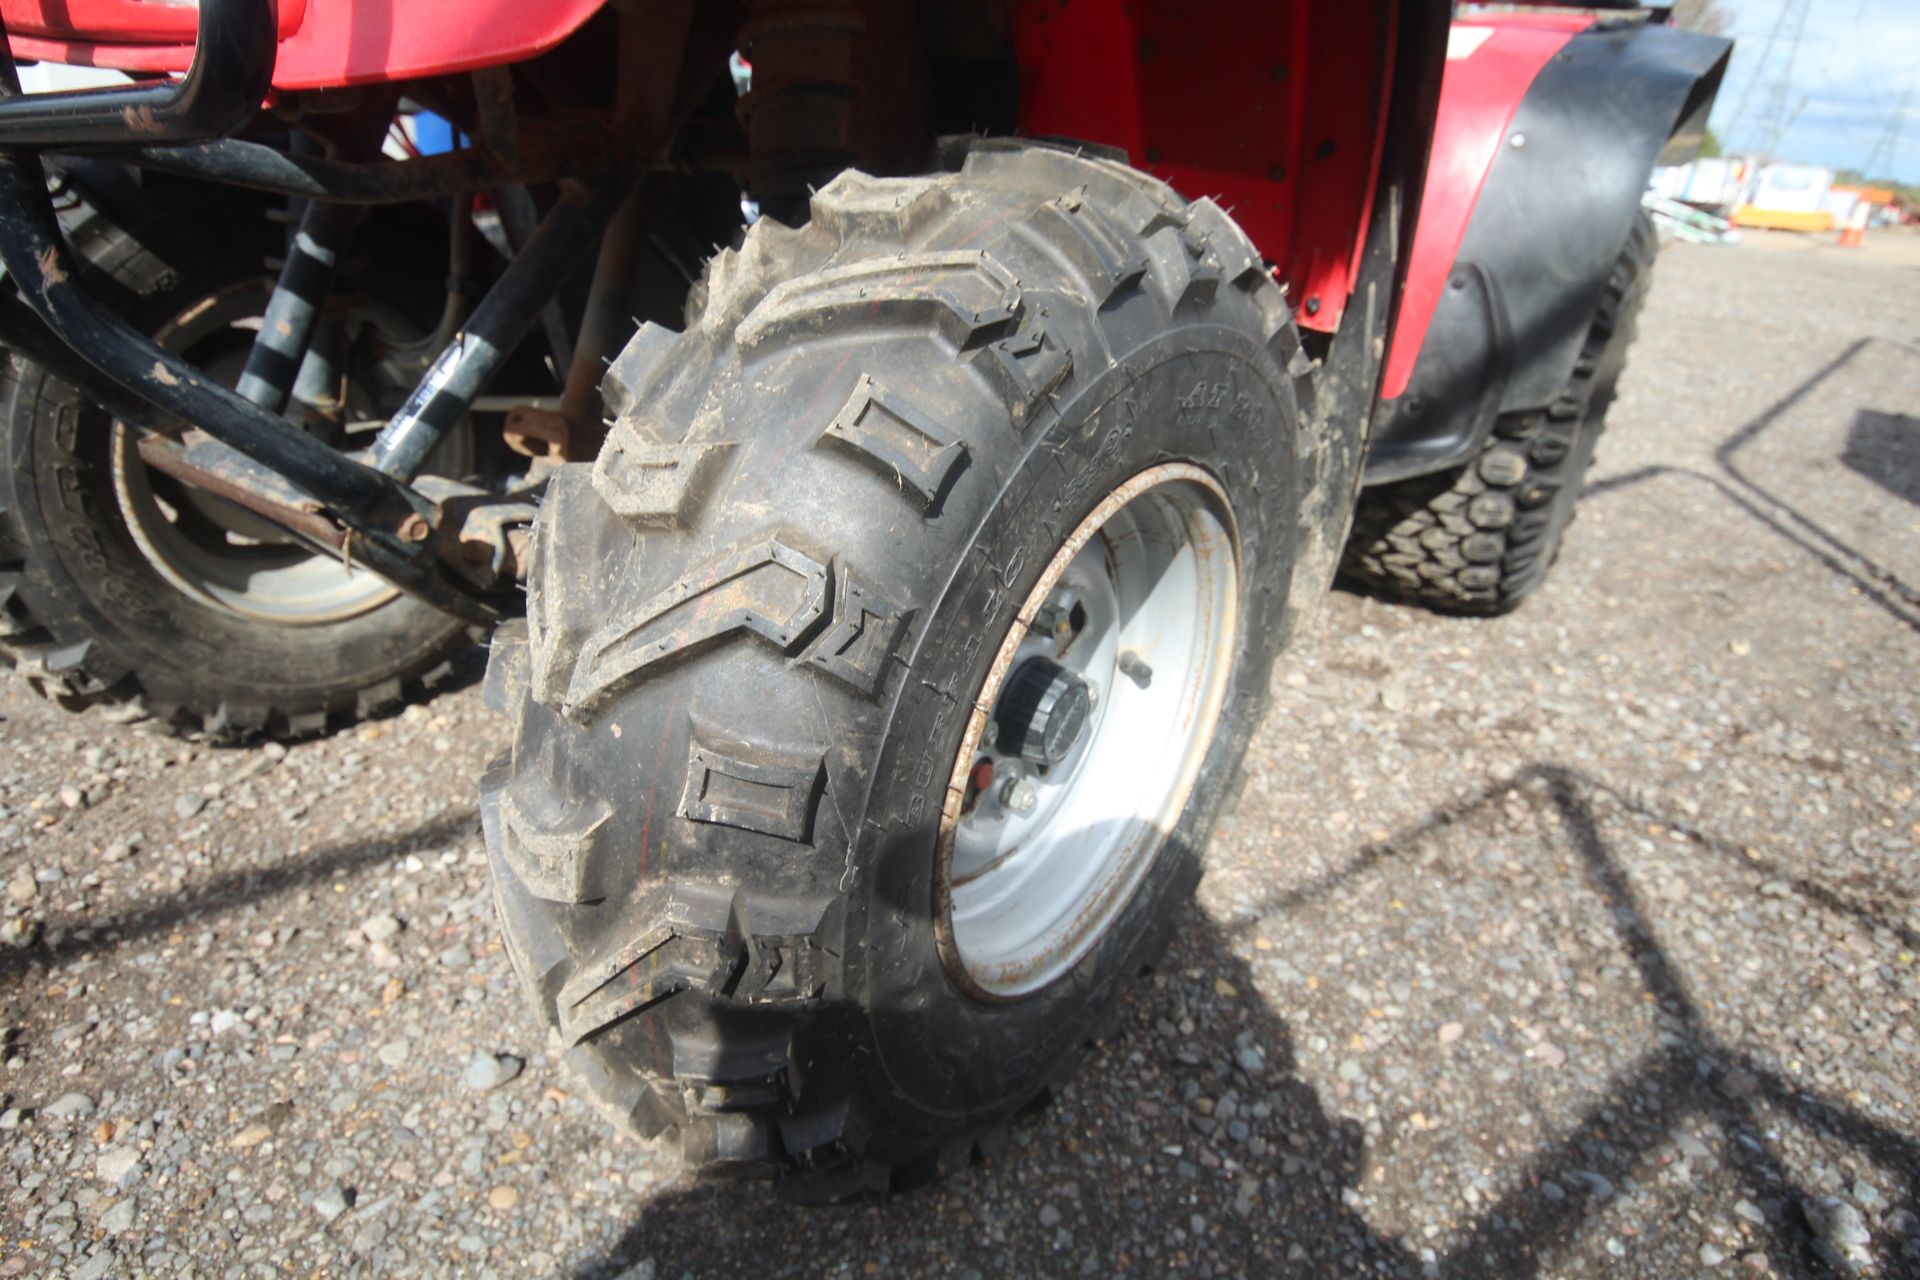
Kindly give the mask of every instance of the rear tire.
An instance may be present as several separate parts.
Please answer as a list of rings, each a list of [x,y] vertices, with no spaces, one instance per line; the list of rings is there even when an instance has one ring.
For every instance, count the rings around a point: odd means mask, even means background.
[[[687,1160],[708,1170],[774,1177],[786,1197],[817,1202],[904,1188],[965,1163],[1063,1073],[1135,975],[1159,953],[1197,876],[1197,855],[1264,704],[1270,669],[1288,626],[1309,436],[1295,382],[1306,366],[1280,292],[1243,235],[1209,200],[1189,205],[1127,166],[1037,147],[979,144],[958,174],[883,181],[848,172],[817,193],[803,230],[764,220],[711,264],[683,336],[647,325],[611,369],[605,391],[618,420],[598,464],[568,466],[551,487],[536,531],[528,623],[501,629],[488,670],[488,700],[513,721],[513,746],[482,783],[499,916],[516,969],[592,1095],[618,1127],[648,1136],[675,1130]],[[1238,603],[1214,719],[1202,719],[1175,812],[1104,925],[1038,989],[979,990],[980,971],[946,944],[943,799],[970,792],[964,738],[1023,607],[1064,544],[1109,495],[1141,475],[1186,477],[1230,514],[1239,550],[1230,575]]]
[[[1341,568],[1350,579],[1402,598],[1455,612],[1489,615],[1510,611],[1540,586],[1559,552],[1636,331],[1637,317],[1649,287],[1658,241],[1650,216],[1642,211],[1611,276],[1566,389],[1547,409],[1503,414],[1479,457],[1464,467],[1363,490]]]
[[[248,552],[281,555],[271,541],[235,544],[235,556],[221,562],[220,531],[189,505],[193,494],[178,486],[164,488],[178,524],[165,521],[154,496],[163,486],[139,464],[128,433],[86,395],[19,355],[0,354],[0,423],[7,465],[0,483],[0,654],[38,693],[70,711],[100,706],[117,718],[215,740],[308,734],[392,708],[452,673],[451,655],[472,645],[471,628],[416,600],[388,591],[366,571],[342,576],[351,605],[298,616],[304,601],[295,590],[292,621],[242,611],[194,586],[155,546],[193,519],[206,554],[243,589],[258,576]],[[200,325],[230,365],[245,355],[247,299],[271,287],[263,266],[280,237],[257,208],[225,201],[213,212],[193,198],[170,192],[149,197],[141,224],[129,229],[93,215],[70,232],[88,281],[143,333],[183,332]],[[366,303],[395,318],[428,307],[439,284],[412,225],[399,225],[384,235],[362,235],[385,300]],[[285,561],[303,573],[309,567],[331,574],[334,565],[294,553]],[[230,235],[204,234],[215,214]],[[200,360],[205,347],[181,353]]]

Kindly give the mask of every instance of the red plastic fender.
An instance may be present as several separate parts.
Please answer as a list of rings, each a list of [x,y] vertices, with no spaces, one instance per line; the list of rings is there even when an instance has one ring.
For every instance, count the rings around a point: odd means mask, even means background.
[[[42,37],[56,41],[77,39],[128,44],[193,45],[197,31],[198,7],[191,3],[155,3],[150,0],[7,0],[0,4],[8,31],[15,37]],[[279,38],[284,41],[304,23],[307,0],[280,0],[275,13]]]
[[[1593,25],[1591,15],[1504,14],[1460,19],[1453,24],[1418,223],[1415,228],[1398,315],[1380,389],[1381,399],[1394,399],[1404,393],[1495,155],[1506,140],[1507,126],[1540,70],[1578,33]]]
[[[1013,39],[1020,78],[1020,131],[1098,143],[1124,149],[1131,163],[1166,181],[1188,198],[1211,197],[1231,214],[1289,287],[1301,326],[1332,333],[1344,312],[1365,234],[1384,139],[1400,4],[1347,0],[1213,0],[1197,6],[1186,0],[1019,0],[1014,10]]]
[[[419,78],[527,59],[556,46],[603,6],[604,0],[464,0],[452,5],[422,0],[282,0],[279,9],[279,42],[273,84],[278,90],[299,90]],[[197,11],[193,6],[157,4],[149,0],[0,0],[14,57],[135,72],[184,72],[190,64]]]

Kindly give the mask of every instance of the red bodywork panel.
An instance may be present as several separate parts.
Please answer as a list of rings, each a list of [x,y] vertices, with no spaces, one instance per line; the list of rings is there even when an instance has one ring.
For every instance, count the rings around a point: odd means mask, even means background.
[[[603,0],[462,0],[452,7],[419,0],[281,0],[278,17],[280,39],[272,84],[279,90],[304,90],[372,82],[405,80],[527,59],[560,43],[602,6]],[[185,72],[191,60],[197,9],[142,0],[0,0],[15,58],[143,72]]]
[[[1288,284],[1303,326],[1331,333],[1339,325],[1363,243],[1384,137],[1399,0],[1296,0],[1210,0],[1204,23],[1177,0],[1014,0],[1014,41],[1022,85],[1021,128],[1030,134],[1070,137],[1113,145],[1190,197],[1211,195],[1242,224]],[[417,78],[524,59],[545,51],[576,31],[605,0],[463,0],[456,18],[429,0],[282,0],[274,87],[295,90]],[[15,57],[135,71],[183,73],[191,61],[196,8],[143,0],[0,0]]]
[[[195,4],[155,3],[150,0],[7,0],[0,4],[9,33],[18,41],[21,36],[42,37],[61,42],[74,40],[182,46],[190,53],[197,34],[198,10]],[[306,0],[280,0],[276,15],[279,38],[284,41],[301,27],[306,15]]]
[[[1177,0],[1015,0],[1013,34],[1020,76],[1022,132],[1111,144],[1189,197],[1212,196],[1241,223],[1287,285],[1303,327],[1330,333],[1340,325],[1365,236],[1384,141],[1398,2],[1211,0],[1204,23]],[[1390,398],[1404,391],[1484,178],[1515,108],[1541,67],[1592,18],[1576,14],[1504,14],[1459,20],[1443,83],[1433,153],[1381,393]],[[596,12],[605,0],[462,0],[457,20],[427,0],[281,0],[274,87],[289,90],[403,80],[525,59],[557,45]],[[191,60],[196,8],[147,0],[0,0],[15,57],[145,72],[183,72]]]
[[[1275,5],[1269,0],[1235,0],[1207,5],[1206,21],[1196,21],[1192,7],[1167,0],[1024,0],[1017,8],[1014,35],[1021,82],[1020,127],[1026,134],[1079,139],[1123,148],[1134,164],[1167,181],[1188,198],[1211,196],[1242,225],[1287,284],[1302,325],[1330,332],[1338,325],[1364,235],[1383,136],[1397,7],[1348,1]]]
[[[1593,25],[1589,15],[1505,14],[1457,20],[1453,27],[1424,190],[1379,396],[1394,400],[1405,391],[1483,185],[1515,111],[1541,69],[1579,32]]]
[[[1287,284],[1301,326],[1331,333],[1342,317],[1364,239],[1383,136],[1395,8],[1352,3],[1275,4],[1247,0],[1197,23],[1188,8],[1158,0],[1035,0],[1020,7],[1014,35],[1021,73],[1021,130],[1111,144],[1189,197],[1212,196],[1235,216]],[[1444,78],[1430,162],[1384,377],[1383,396],[1404,392],[1485,178],[1515,110],[1543,66],[1594,19],[1589,13],[1478,15],[1457,20]],[[1244,37],[1224,48],[1208,36],[1224,28]]]

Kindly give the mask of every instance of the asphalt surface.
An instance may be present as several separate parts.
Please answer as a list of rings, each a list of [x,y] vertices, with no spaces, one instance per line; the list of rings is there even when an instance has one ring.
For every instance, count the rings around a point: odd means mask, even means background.
[[[1120,1031],[992,1162],[886,1205],[807,1211],[778,1206],[761,1186],[692,1183],[669,1152],[614,1137],[577,1094],[523,1007],[494,934],[471,783],[501,738],[472,689],[291,751],[193,747],[59,712],[0,682],[0,1274],[763,1276],[1447,1276],[1920,1275],[1920,861],[1920,271],[1904,240],[1896,253],[1671,247],[1662,254],[1639,344],[1565,555],[1542,594],[1505,620],[1458,620],[1341,591],[1282,668],[1242,802],[1207,850],[1209,873],[1165,967],[1130,997]]]

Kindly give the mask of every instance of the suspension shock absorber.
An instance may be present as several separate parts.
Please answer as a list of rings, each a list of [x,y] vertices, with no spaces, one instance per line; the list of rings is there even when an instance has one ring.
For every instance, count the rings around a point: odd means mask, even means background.
[[[739,47],[752,65],[752,86],[736,108],[748,135],[750,158],[748,190],[764,212],[791,223],[805,218],[808,193],[851,164],[880,176],[919,171],[927,156],[925,51],[920,34],[920,7],[893,0],[751,0]]]
[[[292,202],[305,208],[280,211],[274,221],[295,220],[275,286],[237,388],[241,395],[271,413],[284,413],[297,390],[311,395],[326,388],[317,384],[309,367],[326,363],[337,335],[326,332],[337,327],[325,313],[337,270],[361,211],[351,205]]]
[[[809,192],[854,161],[853,121],[861,88],[857,72],[858,44],[868,25],[852,0],[764,0],[749,7],[749,17],[740,34],[741,52],[752,66],[752,85],[736,108],[748,136],[751,159],[748,193],[764,214],[792,223],[804,217]]]
[[[239,394],[271,413],[293,415],[303,426],[325,437],[336,436],[343,418],[342,379],[346,335],[337,296],[340,276],[353,276],[347,259],[354,232],[365,212],[358,205],[289,199],[284,208],[268,211],[270,221],[290,226],[282,259],[266,264],[279,273],[259,330],[235,389]],[[290,150],[296,154],[356,158],[377,153],[391,114],[384,105],[350,122],[341,138],[328,145],[297,128],[290,136]]]

